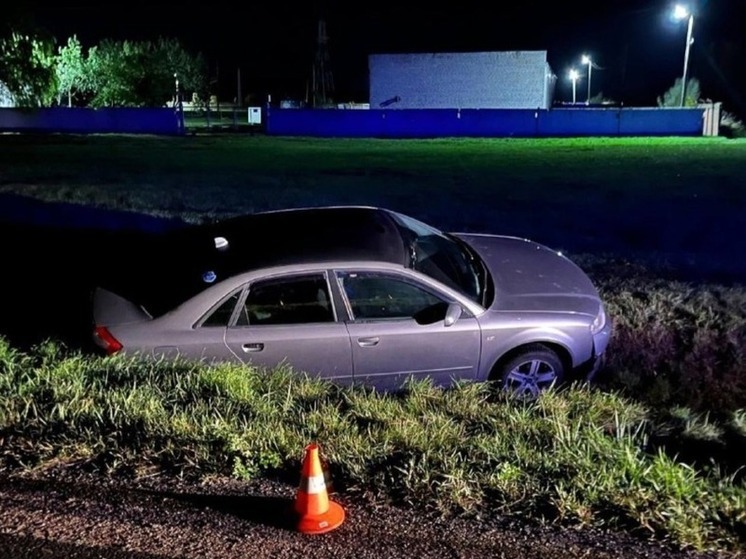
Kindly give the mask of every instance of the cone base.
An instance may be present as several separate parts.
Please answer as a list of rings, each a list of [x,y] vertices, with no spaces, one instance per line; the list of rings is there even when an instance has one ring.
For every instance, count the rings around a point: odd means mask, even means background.
[[[335,529],[341,525],[345,518],[345,510],[337,503],[329,500],[329,507],[328,511],[320,515],[309,515],[301,516],[296,525],[299,532],[310,534],[320,534],[328,532]]]

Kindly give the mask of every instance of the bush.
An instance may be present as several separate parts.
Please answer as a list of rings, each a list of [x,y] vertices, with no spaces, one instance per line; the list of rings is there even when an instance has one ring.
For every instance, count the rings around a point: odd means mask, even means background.
[[[727,111],[721,111],[720,124],[720,135],[731,138],[741,138],[746,137],[746,127],[743,122],[735,115]]]
[[[657,103],[659,107],[681,107],[681,97],[682,79],[678,78],[672,87],[667,90],[664,95],[657,98]],[[684,107],[697,107],[701,94],[700,84],[697,78],[690,78],[686,84],[686,93],[684,103]]]

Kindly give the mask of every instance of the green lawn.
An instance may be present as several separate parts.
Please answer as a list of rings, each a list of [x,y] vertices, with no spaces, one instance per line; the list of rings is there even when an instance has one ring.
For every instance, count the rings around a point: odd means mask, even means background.
[[[381,140],[285,138],[229,135],[216,136],[202,135],[174,138],[126,136],[26,136],[0,135],[0,163],[3,191],[17,191],[40,197],[129,207],[150,211],[157,209],[180,212],[179,201],[198,211],[235,212],[325,201],[408,203],[465,207],[481,198],[496,205],[503,201],[510,205],[549,199],[559,205],[581,202],[588,199],[609,205],[632,198],[639,202],[700,197],[705,200],[726,195],[743,204],[746,185],[746,141],[717,138],[607,139],[481,139]],[[153,198],[154,189],[163,198]]]
[[[677,268],[699,278],[741,277],[746,271],[741,229],[742,216],[746,213],[746,141],[715,138],[458,139],[412,140],[282,138],[233,134],[172,137],[114,136],[0,136],[0,193],[17,193],[45,200],[74,202],[162,215],[175,215],[192,221],[261,210],[310,205],[335,204],[381,205],[406,212],[445,229],[494,232],[529,237],[569,253],[618,254],[657,265]]]

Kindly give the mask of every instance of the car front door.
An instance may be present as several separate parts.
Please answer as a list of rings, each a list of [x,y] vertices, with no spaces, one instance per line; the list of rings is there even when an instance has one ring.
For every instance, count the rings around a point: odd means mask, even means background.
[[[351,340],[355,382],[387,390],[397,390],[409,378],[431,377],[436,385],[447,386],[460,379],[474,379],[477,375],[481,344],[480,330],[476,319],[465,311],[453,324],[447,325],[444,319],[449,302],[447,298],[411,278],[387,272],[369,271],[345,271],[337,270],[335,274],[350,316],[347,325]]]
[[[256,281],[250,284],[233,326],[226,329],[225,344],[237,358],[245,362],[261,366],[273,367],[284,362],[297,371],[343,383],[352,382],[352,363],[350,342],[345,323],[336,321],[336,312],[330,295],[326,272],[274,277]]]

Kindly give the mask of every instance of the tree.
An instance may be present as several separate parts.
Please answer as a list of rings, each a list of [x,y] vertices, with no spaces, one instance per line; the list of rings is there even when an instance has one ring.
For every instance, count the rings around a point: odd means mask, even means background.
[[[175,92],[174,73],[179,78],[179,88],[182,93],[197,93],[197,98],[204,99],[208,93],[207,65],[201,53],[194,56],[187,52],[177,40],[169,38],[159,38],[157,42],[152,45],[151,66],[151,71],[154,81],[152,90],[154,95],[153,103],[163,103],[163,99],[171,99]],[[193,96],[187,94],[187,99]]]
[[[88,80],[92,94],[90,105],[96,107],[121,106],[141,106],[145,104],[138,99],[137,89],[140,76],[146,73],[145,64],[145,58],[141,44],[129,41],[118,42],[107,39],[89,50],[86,65]]]
[[[177,40],[161,38],[156,42],[112,41],[107,39],[89,50],[86,62],[86,70],[92,94],[91,106],[163,106],[175,97],[175,74],[179,78],[181,92],[206,92],[206,66],[201,55],[193,56],[184,50]]]
[[[591,105],[613,105],[617,104],[615,100],[608,98],[604,96],[603,91],[599,91],[597,94],[591,97],[590,102]]]
[[[73,98],[82,94],[87,90],[87,78],[86,61],[84,57],[82,45],[75,35],[69,38],[66,45],[58,48],[56,59],[56,72],[58,83],[58,104],[61,104],[61,95],[67,96],[67,106],[71,108]]]
[[[57,78],[55,67],[54,40],[36,31],[23,32],[11,29],[4,37],[0,38],[0,78],[15,99],[15,103],[20,106],[48,106],[52,104],[57,91]]]
[[[682,78],[677,78],[673,86],[662,95],[657,98],[657,103],[659,107],[681,107],[682,82]],[[697,78],[691,77],[686,83],[686,93],[684,102],[684,106],[691,107],[696,107],[701,96],[700,84]]]

